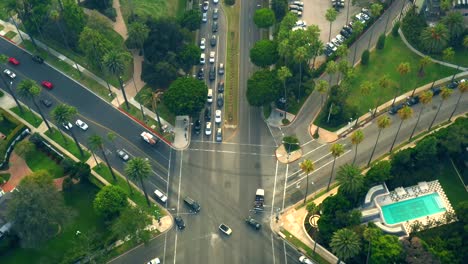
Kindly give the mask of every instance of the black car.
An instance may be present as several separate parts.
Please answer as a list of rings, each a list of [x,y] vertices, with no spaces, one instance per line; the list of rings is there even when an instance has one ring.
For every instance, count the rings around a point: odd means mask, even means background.
[[[332,50],[327,48],[327,49],[324,50],[324,54],[328,57],[332,55],[333,53],[333,51]]]
[[[187,196],[187,197],[184,198],[184,202],[193,212],[197,213],[201,210],[201,206],[196,201],[191,198]]]
[[[419,96],[413,96],[411,97],[407,100],[406,105],[411,106],[415,105],[419,103],[419,98],[420,100]]]
[[[218,93],[217,98],[217,104],[220,109],[223,105],[224,103],[224,98],[223,93]]]
[[[208,107],[205,109],[204,118],[205,116],[205,121],[210,121],[211,119],[211,109],[212,108]]]
[[[447,88],[452,89],[453,89],[457,88],[460,82],[458,80],[454,80],[454,81],[448,84],[447,87]]]
[[[210,45],[213,47],[215,47],[217,42],[217,39],[216,35],[212,35],[211,39],[210,40]]]
[[[177,216],[175,218],[175,222],[177,226],[179,229],[183,229],[185,228],[185,224],[182,218],[183,217]]]
[[[204,78],[204,68],[200,68],[198,72],[198,78],[199,80],[203,80]]]
[[[49,107],[53,104],[52,103],[50,100],[46,99],[40,99],[40,101],[45,107]]]
[[[209,79],[210,81],[214,81],[216,76],[216,71],[215,66],[211,66],[210,68],[209,75]]]
[[[257,230],[259,230],[261,228],[261,224],[256,220],[250,216],[245,219],[245,221],[246,223]]]
[[[214,21],[212,25],[212,32],[214,33],[218,31],[218,25],[217,21]]]
[[[390,108],[389,113],[389,114],[394,115],[401,109],[404,107],[404,104],[397,104],[399,105],[394,105],[394,106]]]
[[[223,93],[224,91],[224,81],[220,81],[218,84],[218,91],[219,93]]]
[[[32,60],[38,63],[42,64],[44,61],[44,59],[38,55],[33,55],[32,58]]]
[[[433,87],[429,90],[431,90],[433,94],[433,96],[439,95],[441,92],[441,88],[439,87]]]
[[[352,27],[351,27],[347,25],[346,25],[342,28],[350,34],[354,33],[353,32],[353,31]]]
[[[351,35],[347,30],[343,29],[340,31],[340,34],[346,38],[349,38]]]
[[[196,120],[194,124],[194,133],[198,135],[199,133],[200,135],[201,129],[201,122],[200,120]]]

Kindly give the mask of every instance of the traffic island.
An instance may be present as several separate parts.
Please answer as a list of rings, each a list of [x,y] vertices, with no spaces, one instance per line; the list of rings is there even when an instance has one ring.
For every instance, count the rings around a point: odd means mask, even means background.
[[[279,162],[286,164],[288,164],[297,160],[301,158],[302,156],[302,149],[299,149],[294,151],[288,152],[283,144],[276,149],[275,154],[276,157]]]

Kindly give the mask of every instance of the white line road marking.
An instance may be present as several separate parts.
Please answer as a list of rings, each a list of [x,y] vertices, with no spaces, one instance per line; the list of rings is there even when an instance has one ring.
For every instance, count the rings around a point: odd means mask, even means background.
[[[223,153],[234,154],[247,155],[251,155],[262,156],[272,157],[276,156],[272,154],[252,153],[244,152],[226,151],[219,150],[203,149],[190,149],[188,150],[195,151],[202,151],[206,152]]]
[[[289,178],[293,176],[298,173],[301,173],[298,175],[302,175],[306,173],[301,172],[303,171],[299,169],[300,170],[298,170],[287,177]],[[327,154],[318,159],[313,162],[316,163],[326,157],[332,154],[330,153]]]
[[[287,257],[286,244],[283,239],[282,243],[283,241],[283,247],[285,260],[285,264],[287,264]]]
[[[282,209],[281,209],[283,212],[285,204],[285,200],[287,185],[287,177],[288,179],[287,175],[288,175],[289,164],[286,165],[285,179],[284,186],[283,196],[282,205]]]
[[[333,162],[333,160],[331,160],[331,161],[327,163],[315,170],[311,173],[310,172],[309,176],[317,172],[321,169]],[[302,181],[303,179],[307,177],[308,176],[304,176],[302,177],[286,187],[289,188],[294,185],[294,186],[298,183]],[[348,151],[344,153],[344,154],[337,158],[337,160],[342,157],[351,152],[353,150],[348,150]]]
[[[317,150],[325,146],[328,146],[325,144],[323,145],[322,145],[304,154],[303,157],[304,157]]]
[[[275,257],[274,244],[273,233],[269,234],[271,235],[272,249],[273,260],[273,264],[275,264],[276,259]]]
[[[180,203],[180,198],[181,180],[182,170],[183,152],[184,152],[182,149],[181,154],[180,162],[179,179],[178,194],[177,203],[177,207],[176,208],[178,214]],[[177,245],[178,236],[178,232],[176,231],[175,239],[174,254],[174,264],[176,264]]]
[[[274,204],[276,191],[276,183],[277,179],[278,165],[279,163],[277,159],[276,163],[275,174],[273,190],[271,212],[271,218],[269,219],[273,219],[274,208]]]
[[[153,170],[152,171],[153,173],[159,177],[162,181],[166,182],[167,185],[167,180],[161,176],[156,172]]]
[[[309,144],[310,143],[314,142],[316,140],[314,139],[311,140],[307,142],[300,146],[303,147]]]
[[[274,136],[272,131],[271,128],[267,122],[266,124],[267,126],[271,136],[272,136],[273,139],[275,143],[275,148],[278,147],[278,142],[277,142],[275,137]]]
[[[165,263],[166,253],[167,237],[168,232],[166,232],[164,236],[165,238],[164,237],[164,242],[163,257],[163,263]]]
[[[267,147],[276,148],[276,146],[270,145],[252,144],[247,144],[231,142],[224,142],[220,143],[216,142],[206,142],[198,140],[191,140],[191,142],[198,143],[209,143],[219,145],[219,144],[228,145],[234,145],[245,146],[262,147]]]

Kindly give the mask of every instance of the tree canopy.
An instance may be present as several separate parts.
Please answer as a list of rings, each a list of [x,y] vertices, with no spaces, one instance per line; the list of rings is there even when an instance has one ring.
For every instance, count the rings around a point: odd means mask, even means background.
[[[272,26],[275,22],[276,21],[275,14],[273,10],[268,8],[260,8],[262,9],[257,9],[254,14],[254,23],[260,28],[268,28]]]
[[[276,42],[268,40],[261,40],[257,42],[256,42],[254,46],[250,51],[250,58],[252,62],[253,63],[257,66],[262,67],[264,68],[274,64],[278,61],[279,57],[279,55],[277,51],[277,46]]]
[[[206,102],[207,98],[208,89],[205,83],[196,79],[189,77],[180,77],[171,84],[168,90],[164,93],[163,98],[165,104],[169,109],[170,111],[176,115],[195,115],[199,113],[204,106]]]
[[[127,195],[125,193],[120,187],[112,185],[107,185],[100,190],[97,194],[93,202],[93,206],[95,211],[102,216],[107,219],[111,219],[117,217],[123,209],[127,207],[128,205]]]
[[[120,215],[113,224],[111,228],[112,232],[118,237],[122,239],[128,236],[131,238],[136,238],[137,243],[138,242],[142,241],[147,242],[151,238],[150,231],[144,229],[152,223],[152,219],[147,213],[147,212],[138,207],[132,206],[128,206],[122,211]]]
[[[247,99],[250,105],[255,106],[261,106],[268,103],[273,102],[277,98],[278,98],[281,87],[281,84],[278,79],[276,73],[267,69],[263,69],[255,72],[250,78],[247,83],[247,89],[246,93]]]
[[[150,64],[143,62],[143,66],[142,79],[154,89],[162,88],[166,89],[178,76],[176,67],[172,64],[166,61],[162,61],[155,64]]]
[[[202,15],[200,9],[196,8],[188,10],[180,17],[179,21],[180,25],[185,28],[186,28],[191,31],[195,31],[200,28],[202,17]]]

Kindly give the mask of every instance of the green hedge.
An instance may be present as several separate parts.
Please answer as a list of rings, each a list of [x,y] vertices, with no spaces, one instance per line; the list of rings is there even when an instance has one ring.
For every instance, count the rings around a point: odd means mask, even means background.
[[[15,138],[19,135],[27,128],[24,124],[19,124],[8,136],[7,134],[7,139],[0,143],[0,168],[1,168],[6,164],[8,164],[8,160],[9,156],[7,152],[8,147],[11,145]]]

